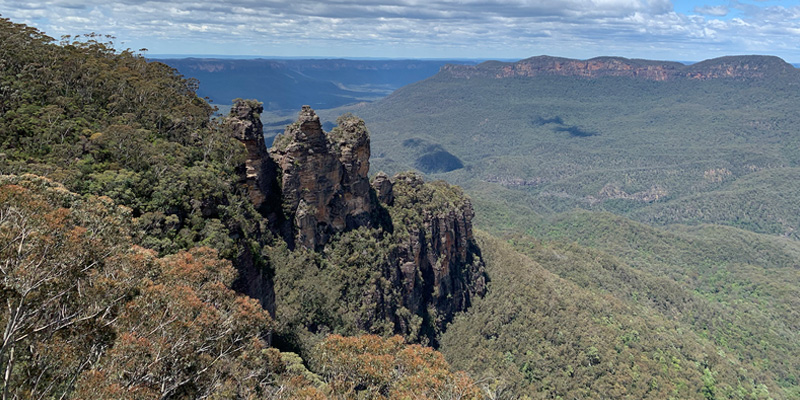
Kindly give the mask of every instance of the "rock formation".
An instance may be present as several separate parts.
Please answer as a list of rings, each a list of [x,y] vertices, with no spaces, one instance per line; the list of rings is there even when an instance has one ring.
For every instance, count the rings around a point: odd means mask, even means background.
[[[263,135],[263,127],[260,117],[263,107],[260,103],[252,100],[243,100],[235,103],[231,109],[229,116],[225,121],[231,135],[245,145],[247,152],[243,181],[248,187],[248,194],[256,209],[263,211],[268,197],[271,193],[271,186],[275,178],[275,168],[270,163]]]
[[[739,78],[744,79],[765,77],[797,72],[794,67],[777,57],[763,56],[732,56],[713,59],[690,65],[686,65],[676,62],[629,59],[618,57],[600,57],[587,60],[581,60],[544,56],[538,56],[511,63],[492,61],[476,65],[446,65],[440,70],[443,75],[455,78],[466,79],[482,77],[499,79],[516,77],[563,76],[591,78],[608,77],[627,77],[658,81],[662,81],[683,78],[696,79]]]
[[[486,275],[479,251],[472,236],[472,205],[460,189],[442,182],[426,183],[414,173],[401,174],[390,179],[386,174],[378,173],[371,183],[368,179],[370,148],[369,135],[363,120],[347,114],[337,120],[338,125],[329,132],[323,131],[319,118],[310,107],[304,105],[296,122],[288,126],[283,134],[278,136],[269,150],[265,150],[257,115],[261,109],[256,102],[246,101],[235,104],[227,123],[233,136],[246,145],[248,153],[243,181],[251,199],[269,223],[271,231],[286,240],[291,248],[323,252],[336,234],[367,227],[367,235],[385,244],[386,251],[379,262],[363,273],[369,274],[379,271],[383,282],[391,284],[394,294],[385,299],[381,287],[358,287],[370,305],[358,324],[361,329],[371,330],[373,324],[384,326],[389,321],[396,333],[417,332],[433,341],[457,312],[466,310],[475,296],[482,296],[486,289]],[[268,298],[264,293],[265,285],[271,285],[271,277],[242,261],[245,268],[240,273],[243,292]]]
[[[328,134],[323,131],[318,117],[310,107],[304,105],[297,121],[287,127],[284,134],[278,136],[268,154],[279,168],[279,179],[284,211],[293,220],[295,245],[317,250],[326,244],[334,233],[369,225],[373,204],[370,198],[370,186],[368,177],[370,149],[368,132],[362,120],[348,115],[338,119],[339,125]]]
[[[415,173],[404,173],[393,177],[392,187],[387,190],[387,180],[379,174],[373,181],[373,186],[380,187],[383,193],[392,193],[391,197],[384,195],[382,199],[393,198],[396,190],[398,199],[393,208],[402,210],[404,215],[419,219],[416,224],[410,220],[403,221],[408,231],[407,241],[400,246],[396,262],[400,267],[402,278],[401,283],[405,293],[403,305],[415,314],[426,313],[425,308],[432,306],[436,311],[435,326],[440,330],[453,318],[456,312],[466,310],[475,296],[482,296],[486,289],[486,276],[479,250],[473,238],[472,227],[473,209],[471,203],[458,188],[442,182],[426,183]]]
[[[252,100],[244,100],[235,102],[228,117],[224,120],[224,124],[230,135],[244,144],[247,153],[244,165],[240,166],[241,183],[246,187],[248,196],[257,210],[266,218],[275,220],[275,213],[270,211],[269,200],[278,194],[274,186],[275,176],[275,167],[268,156],[263,135],[263,126],[260,119],[260,114],[264,109],[259,102]],[[262,306],[274,316],[275,308],[275,297],[273,280],[268,271],[256,262],[255,257],[246,238],[241,233],[237,239],[240,243],[239,247],[243,249],[238,256],[236,262],[239,274],[233,285],[234,289],[259,300]],[[254,232],[262,237],[264,232]]]
[[[388,176],[384,172],[380,172],[372,179],[371,185],[375,191],[379,201],[389,206],[393,205],[394,198],[393,191],[393,184]]]

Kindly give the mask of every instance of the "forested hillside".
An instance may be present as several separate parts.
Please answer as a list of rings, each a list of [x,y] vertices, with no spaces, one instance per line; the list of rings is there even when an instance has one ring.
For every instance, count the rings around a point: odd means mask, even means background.
[[[385,100],[351,110],[362,116],[302,108],[273,140],[264,140],[260,101],[237,99],[226,117],[212,118],[216,110],[196,95],[197,83],[165,65],[113,47],[98,35],[68,38],[59,43],[32,28],[0,18],[0,264],[1,390],[5,398],[86,398],[531,399],[575,398],[654,399],[791,399],[800,397],[799,249],[793,173],[799,155],[795,131],[794,71],[773,58],[724,59],[692,66],[637,61],[630,64],[656,78],[685,72],[682,78],[632,81],[627,76],[529,76],[553,60],[449,68],[431,79],[401,89]],[[620,71],[631,71],[618,59],[602,58]]]
[[[400,316],[371,315],[372,311],[401,308],[401,303],[338,304],[370,319],[320,320],[325,305],[292,300],[303,286],[286,276],[302,257],[312,257],[340,286],[326,287],[325,295],[340,295],[342,301],[381,285],[383,276],[391,276],[393,264],[350,263],[362,250],[384,237],[380,228],[361,227],[350,241],[332,237],[333,255],[284,243],[273,216],[283,208],[256,209],[258,194],[248,186],[249,146],[236,138],[246,124],[237,113],[223,120],[210,120],[213,109],[195,94],[196,84],[162,63],[151,63],[129,51],[117,51],[95,34],[56,42],[33,28],[0,19],[0,282],[2,345],[0,349],[0,390],[4,398],[188,399],[193,398],[481,398],[481,391],[468,376],[452,372],[438,351],[405,342],[423,337],[421,330],[435,338],[442,326],[435,309],[450,303],[445,299],[429,310],[426,303],[439,297],[419,287],[419,307]],[[420,213],[426,206],[446,213],[464,197],[450,198],[450,203],[404,203],[399,184],[396,207],[380,215],[400,234],[427,236]],[[430,186],[417,179],[415,189],[435,198],[439,192],[461,194],[445,185]],[[282,313],[284,307],[300,307],[300,324],[294,319],[298,314]],[[363,120],[345,119],[363,129]],[[337,131],[343,141],[351,131]],[[371,332],[384,333],[384,337],[365,335]],[[272,315],[277,300],[281,312]],[[275,299],[275,280],[281,297]]]
[[[401,89],[382,101],[354,108],[372,126],[377,166],[388,171],[412,168],[462,185],[474,200],[477,225],[502,238],[505,244],[487,236],[480,239],[491,283],[487,296],[451,325],[440,347],[451,362],[515,397],[552,398],[797,398],[798,394],[797,300],[800,286],[798,279],[797,204],[790,200],[798,188],[795,176],[799,135],[796,130],[798,71],[772,57],[731,57],[685,66],[679,64],[606,58],[584,61],[539,57],[519,62],[446,67],[439,75]]]
[[[374,130],[375,166],[390,171],[415,168],[459,184],[468,186],[470,181],[493,183],[524,193],[536,210],[544,215],[578,208],[610,211],[643,222],[661,225],[676,223],[719,223],[762,233],[797,237],[800,209],[791,199],[798,189],[793,180],[800,157],[797,112],[800,71],[776,57],[744,56],[711,60],[690,65],[603,58],[586,61],[538,57],[516,63],[486,63],[476,66],[451,66],[430,79],[402,88],[384,100],[354,109]],[[656,67],[664,69],[666,79],[659,81]]]

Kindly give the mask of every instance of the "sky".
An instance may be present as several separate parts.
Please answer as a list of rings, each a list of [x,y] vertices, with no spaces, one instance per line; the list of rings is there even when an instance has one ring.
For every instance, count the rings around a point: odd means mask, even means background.
[[[758,54],[776,55],[789,62],[800,63],[800,0],[436,0],[338,0],[324,1],[302,0],[40,0],[0,0],[0,16],[33,26],[56,38],[66,34],[98,33],[112,35],[117,48],[146,49],[145,55],[173,54],[299,57],[521,59],[542,54],[583,59],[604,55],[678,61],[696,61],[725,55]]]

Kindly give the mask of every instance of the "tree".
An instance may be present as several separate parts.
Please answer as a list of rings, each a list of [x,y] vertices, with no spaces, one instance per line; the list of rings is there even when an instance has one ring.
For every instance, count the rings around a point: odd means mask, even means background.
[[[442,354],[430,348],[417,345],[406,345],[400,336],[385,338],[373,335],[346,337],[338,335],[330,335],[316,347],[312,355],[312,366],[328,383],[332,396],[336,398],[402,399],[410,398],[419,399],[479,399],[483,396],[472,380],[462,373],[452,373]]]
[[[152,276],[142,281],[140,294],[126,303],[117,323],[119,335],[108,352],[92,370],[84,374],[78,389],[79,397],[89,397],[93,393],[115,393],[119,388],[143,398],[203,398],[213,396],[244,398],[264,396],[270,389],[274,373],[279,369],[280,359],[277,351],[269,348],[263,339],[268,335],[271,322],[268,314],[256,300],[235,293],[230,287],[236,272],[227,260],[220,259],[214,249],[196,248],[157,260],[153,251],[145,255]]]
[[[113,332],[111,325],[137,271],[124,267],[131,256],[121,244],[125,237],[125,209],[117,208],[106,198],[92,197],[85,199],[68,192],[61,186],[42,178],[28,175],[21,177],[0,177],[0,299],[3,307],[0,313],[0,325],[3,335],[0,345],[0,362],[2,398],[53,396],[62,396],[70,391],[78,375],[96,360],[108,344]]]

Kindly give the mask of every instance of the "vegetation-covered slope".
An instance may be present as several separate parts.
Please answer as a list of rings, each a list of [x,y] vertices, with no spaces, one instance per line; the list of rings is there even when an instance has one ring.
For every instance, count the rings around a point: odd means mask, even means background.
[[[0,349],[0,367],[5,371],[0,386],[6,398],[58,398],[74,394],[79,398],[181,398],[202,396],[217,391],[231,391],[242,396],[266,394],[265,377],[281,369],[278,351],[269,351],[262,338],[270,329],[271,318],[255,300],[238,295],[229,288],[235,275],[230,263],[219,258],[214,250],[200,247],[163,258],[130,242],[130,208],[115,205],[108,197],[80,196],[46,179],[30,175],[0,177],[0,246],[2,297],[5,306],[0,316],[5,338]]]
[[[753,308],[755,302],[735,290],[721,289],[718,295],[727,299],[696,293],[687,285],[655,272],[633,267],[622,258],[569,242],[542,242],[519,235],[506,244],[483,234],[480,238],[492,282],[487,296],[451,325],[443,337],[441,349],[454,366],[465,369],[511,399],[526,395],[532,398],[651,398],[655,399],[722,398],[793,398],[798,395],[795,372],[798,368],[796,330],[790,326],[797,321],[790,312],[773,319]]]
[[[0,105],[0,141],[3,155],[0,159],[0,169],[4,174],[33,173],[50,177],[80,193],[108,196],[120,204],[130,207],[137,224],[136,234],[144,244],[165,254],[202,243],[216,247],[227,257],[235,257],[240,251],[230,239],[231,232],[241,230],[251,212],[233,185],[236,180],[235,167],[243,158],[243,150],[210,122],[211,107],[195,95],[196,82],[184,79],[164,64],[147,62],[129,51],[117,52],[94,35],[55,45],[52,40],[36,30],[3,20],[0,32],[2,98]]]
[[[150,63],[129,51],[118,52],[92,35],[58,44],[37,30],[0,18],[0,303],[0,330],[4,333],[0,351],[0,392],[3,398],[112,398],[116,399],[271,398],[359,398],[448,397],[478,398],[481,393],[467,376],[452,373],[441,355],[430,348],[404,344],[403,338],[325,336],[303,349],[305,359],[270,346],[273,327],[271,285],[276,260],[269,260],[264,245],[281,242],[270,234],[269,221],[254,209],[244,184],[246,147],[231,138],[227,127],[209,119],[212,108],[195,94],[195,84],[161,63]],[[242,295],[255,286],[261,290],[257,299]],[[377,266],[365,265],[355,273],[368,273]]]
[[[374,130],[375,166],[388,171],[416,168],[427,173],[448,173],[439,177],[470,187],[470,180],[496,183],[527,194],[541,214],[566,211],[576,207],[593,210],[607,210],[649,223],[720,223],[764,233],[795,236],[799,225],[797,204],[788,199],[798,190],[790,178],[800,158],[800,135],[796,134],[799,72],[774,58],[744,57],[698,63],[684,73],[711,74],[734,61],[749,66],[750,76],[701,79],[679,78],[660,81],[622,76],[587,77],[550,75],[495,77],[473,71],[469,68],[504,71],[508,64],[453,67],[467,76],[445,71],[432,78],[403,88],[383,100],[359,107],[357,111]],[[456,159],[465,167],[461,168],[451,160]]]
[[[790,102],[773,101],[768,92],[793,96],[790,89],[744,81],[628,82],[616,77],[582,81],[553,76],[535,83],[521,78],[474,80],[478,92],[439,78],[419,84],[436,86],[439,94],[404,103],[402,91],[364,113],[386,112],[387,122],[373,120],[379,167],[429,166],[473,192],[479,223],[505,240],[478,233],[478,246],[471,239],[471,205],[460,190],[443,182],[424,183],[414,174],[375,178],[365,194],[378,199],[368,224],[352,230],[341,225],[312,249],[294,248],[273,233],[273,222],[252,205],[246,147],[229,137],[228,125],[210,120],[211,108],[194,94],[194,85],[169,68],[88,39],[58,45],[31,28],[0,20],[0,154],[0,286],[0,325],[6,334],[0,353],[1,388],[8,397],[139,398],[439,398],[694,398],[789,399],[798,397],[798,246],[792,232],[796,216],[791,175],[797,158]],[[367,165],[353,154],[347,124],[363,128],[363,122],[349,115],[332,137],[335,156],[333,177]],[[630,215],[647,222],[719,222],[789,236],[784,238],[715,225],[652,227],[611,214],[582,211],[552,214],[576,204]],[[244,270],[258,272],[278,298],[251,299],[233,290]],[[484,265],[490,282],[484,298],[453,290],[466,275],[482,279]],[[439,344],[447,360],[480,380],[453,373],[439,353],[396,337],[357,336],[365,331]],[[736,224],[724,204],[754,204],[757,198],[764,213],[747,213],[752,222]],[[310,178],[294,188],[302,199],[329,199],[302,188],[313,180],[335,197],[346,191]],[[277,206],[286,222],[319,209]],[[320,213],[310,222],[336,221]],[[275,304],[273,317],[261,306]],[[691,217],[671,218],[692,209]]]
[[[798,136],[795,131],[797,72],[774,58],[743,57],[713,60],[686,70],[705,79],[677,78],[661,81],[617,76],[587,77],[524,74],[495,76],[504,64],[452,68],[457,71],[490,70],[467,76],[445,73],[402,89],[386,99],[357,109],[373,127],[377,167],[390,170],[414,167],[463,186],[475,201],[478,226],[508,237],[512,247],[481,239],[491,284],[487,296],[453,324],[442,340],[443,353],[458,367],[510,387],[512,396],[610,398],[793,398],[798,396],[797,297],[798,293],[797,204],[791,200],[799,185],[792,176],[798,159]],[[445,153],[462,161],[464,168],[427,169],[421,159]],[[750,65],[751,76],[713,77],[730,64]],[[585,353],[592,345],[605,362],[593,365]],[[669,229],[648,226],[596,210],[605,210]],[[643,371],[655,371],[651,387],[642,382]],[[628,331],[635,331],[641,341],[633,344]],[[676,351],[668,357],[659,356],[669,349]],[[460,349],[478,348],[468,355]]]

